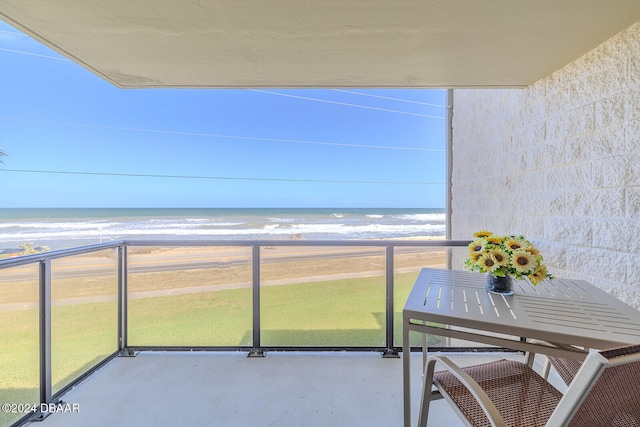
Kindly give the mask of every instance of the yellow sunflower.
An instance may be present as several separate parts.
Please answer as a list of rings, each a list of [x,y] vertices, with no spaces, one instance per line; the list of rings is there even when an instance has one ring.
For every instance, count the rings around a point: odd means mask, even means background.
[[[481,252],[472,252],[474,253],[470,253],[469,258],[471,261],[475,262],[479,261],[477,260],[484,254]]]
[[[496,263],[492,258],[489,253],[483,253],[478,259],[478,264],[480,265],[481,271],[493,272],[494,271],[499,267]]]
[[[546,278],[548,273],[547,268],[545,265],[539,265],[538,267],[529,277],[532,283],[535,285],[539,283]]]
[[[495,236],[490,236],[486,238],[486,241],[490,243],[495,245],[499,245],[501,244],[503,240],[501,237]]]
[[[481,230],[481,231],[474,232],[474,237],[481,238],[483,238],[488,237],[493,235],[493,233],[489,231],[485,230]]]
[[[520,273],[527,274],[533,271],[537,267],[536,258],[532,254],[527,251],[522,249],[519,249],[514,251],[511,257],[511,263],[515,270]]]
[[[526,248],[526,250],[536,257],[540,255],[540,252],[535,247],[531,246],[530,246]]]
[[[523,249],[525,249],[529,250],[534,247],[532,245],[528,240],[524,239],[520,239],[520,242]]]
[[[504,250],[498,247],[494,247],[488,251],[489,256],[491,257],[498,267],[508,266],[510,261],[509,256]]]
[[[471,254],[481,252],[484,248],[485,240],[479,238],[470,243],[468,247]]]
[[[508,238],[505,242],[505,246],[509,249],[514,251],[517,250],[529,247],[531,245],[526,243],[529,243],[525,241],[520,239],[514,238]]]

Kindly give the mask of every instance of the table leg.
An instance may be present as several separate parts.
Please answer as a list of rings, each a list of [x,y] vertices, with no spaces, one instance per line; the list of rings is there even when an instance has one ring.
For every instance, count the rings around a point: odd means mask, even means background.
[[[428,344],[427,346],[428,338],[428,334],[423,332],[422,337],[422,345],[423,361],[422,370],[424,373],[424,367],[425,367],[427,363],[428,353]],[[422,323],[426,324],[426,321]]]
[[[404,427],[411,427],[411,409],[410,376],[410,358],[411,356],[410,351],[409,328],[408,319],[403,319],[403,385],[404,421]]]
[[[428,355],[428,333],[422,333],[422,361],[423,361],[421,370],[422,374],[421,380],[423,383],[423,387],[424,390],[421,396],[420,407],[418,421],[418,427],[426,427],[427,420],[424,414],[424,404],[429,405],[430,403],[431,397],[429,397],[429,401],[424,401],[427,397],[427,393],[431,394],[431,387],[429,384],[428,389],[424,389],[426,387],[424,383],[426,375],[426,370]],[[420,322],[426,325],[428,322]],[[427,414],[429,408],[427,406]]]

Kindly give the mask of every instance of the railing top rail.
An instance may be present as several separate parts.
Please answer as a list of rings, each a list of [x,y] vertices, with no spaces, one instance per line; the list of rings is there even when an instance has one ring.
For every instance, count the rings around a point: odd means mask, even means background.
[[[89,253],[107,249],[115,248],[124,245],[124,241],[114,241],[110,242],[65,249],[43,252],[0,260],[0,269],[4,268],[13,267],[34,263],[40,262],[46,259],[54,259]]]
[[[66,249],[44,252],[0,260],[0,269],[40,262],[46,259],[53,259],[79,255],[122,246],[142,246],[195,247],[218,246],[289,246],[293,247],[298,246],[368,247],[465,247],[471,242],[467,240],[426,240],[416,239],[398,240],[394,239],[356,240],[273,240],[137,240],[117,241]]]
[[[282,240],[272,239],[270,240],[133,240],[123,242],[128,246],[339,246],[343,247],[356,246],[382,247],[391,246],[434,247],[460,247],[467,246],[471,240],[426,240],[416,239],[398,240],[394,239],[346,240]]]

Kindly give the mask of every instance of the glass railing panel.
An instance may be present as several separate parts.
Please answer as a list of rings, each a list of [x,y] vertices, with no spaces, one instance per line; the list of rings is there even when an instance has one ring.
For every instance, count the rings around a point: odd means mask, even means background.
[[[118,282],[118,252],[115,248],[51,260],[51,298],[52,386],[52,392],[55,393],[116,351],[118,347],[117,338],[118,312],[117,308]]]
[[[182,247],[141,247],[129,246],[128,251],[128,345],[132,347],[143,346],[250,346],[252,342],[252,250],[250,246]]]
[[[400,246],[394,248],[394,346],[402,347],[402,311],[408,296],[422,268],[447,268],[447,260],[449,248],[441,247],[408,247]],[[429,337],[429,345],[441,346],[444,345],[444,338],[433,335]],[[411,335],[412,346],[418,346],[422,345],[422,338],[416,333]]]
[[[261,344],[266,347],[276,346],[317,347],[381,347],[385,345],[386,316],[385,303],[386,299],[385,278],[385,248],[375,247],[276,246],[261,248]]]
[[[464,263],[469,257],[469,250],[467,246],[462,247],[455,247],[450,249],[451,258],[450,267],[451,270],[457,270],[468,271],[464,265]]]
[[[38,298],[39,292],[38,279],[39,275],[38,262],[24,266],[0,269],[0,404],[7,404],[11,406],[0,411],[0,425],[10,425],[25,415],[25,406],[39,403],[39,311]]]

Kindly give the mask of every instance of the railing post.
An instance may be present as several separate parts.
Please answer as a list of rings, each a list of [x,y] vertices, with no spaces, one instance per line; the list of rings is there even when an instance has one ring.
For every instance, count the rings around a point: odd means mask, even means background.
[[[135,356],[134,352],[128,349],[128,297],[127,293],[128,275],[128,245],[122,245],[118,247],[118,334],[118,351],[120,356]]]
[[[398,352],[394,348],[394,247],[390,245],[386,247],[386,348],[383,353],[383,357],[388,358],[399,358]]]
[[[447,123],[446,128],[446,204],[445,227],[445,240],[451,240],[452,232],[452,225],[451,221],[452,211],[452,182],[453,160],[453,127],[452,123],[453,115],[453,104],[454,100],[453,93],[453,89],[447,89],[447,102],[446,119]],[[453,254],[451,248],[446,248],[446,268],[451,270],[452,262],[452,258]]]
[[[252,357],[265,357],[261,345],[260,303],[261,305],[260,296],[260,245],[252,245],[252,305],[253,309],[252,336],[252,348],[247,356]]]
[[[47,258],[39,262],[39,341],[40,375],[40,404],[48,404],[52,403],[52,357],[51,292],[51,259]],[[51,413],[45,412],[39,412],[34,419],[42,420]]]

